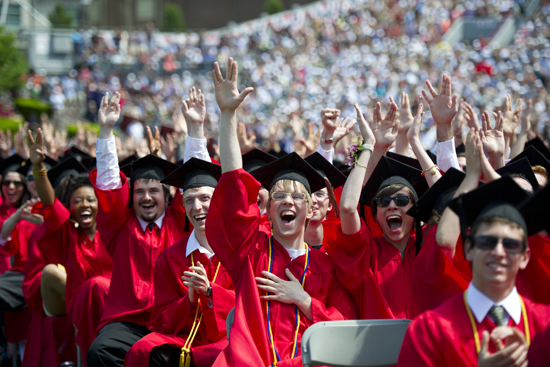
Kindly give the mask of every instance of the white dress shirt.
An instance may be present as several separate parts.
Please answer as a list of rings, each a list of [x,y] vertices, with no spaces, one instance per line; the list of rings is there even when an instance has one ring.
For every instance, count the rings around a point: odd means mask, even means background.
[[[436,149],[437,163],[438,168],[444,172],[448,172],[449,168],[453,167],[460,171],[462,170],[459,165],[455,147],[454,138],[451,139],[451,140],[443,142],[436,142]]]
[[[204,160],[204,161],[211,162],[210,156],[209,156],[207,148],[207,139],[205,138],[201,139],[197,139],[187,136],[185,146],[184,157],[183,161],[186,162],[193,157]]]
[[[144,232],[147,230],[147,227],[150,222],[147,222],[142,219],[136,214],[138,221]],[[163,220],[165,213],[164,212],[153,222],[160,228],[158,229],[162,228]]]
[[[319,153],[332,164],[333,162],[334,157],[335,153],[334,148],[331,148],[331,149],[327,151],[322,148],[321,144],[319,144],[317,151]]]
[[[193,229],[188,240],[187,244],[186,253],[186,257],[188,257],[193,251],[197,250],[201,253],[205,254],[209,259],[215,255],[215,254],[211,252],[207,249],[205,247],[201,246],[196,237],[195,233],[195,229]]]
[[[98,138],[96,144],[96,157],[97,171],[96,186],[101,190],[113,190],[121,187],[122,183],[120,177],[120,171],[118,161],[115,138],[113,136],[108,139],[102,139]]]
[[[511,293],[503,300],[496,303],[480,291],[470,282],[466,295],[468,304],[478,323],[481,323],[493,306],[501,306],[505,309],[504,317],[504,321],[507,325],[511,316],[516,325],[519,325],[522,313],[521,302],[516,287],[514,287]]]

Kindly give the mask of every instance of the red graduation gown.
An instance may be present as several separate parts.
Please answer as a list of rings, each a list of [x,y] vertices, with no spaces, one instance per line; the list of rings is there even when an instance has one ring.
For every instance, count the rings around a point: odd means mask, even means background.
[[[27,260],[27,250],[29,238],[36,225],[23,220],[20,220],[15,227],[11,234],[11,240],[7,242],[2,248],[0,245],[0,272],[2,273],[6,270],[24,272]],[[0,208],[0,229],[5,221],[18,209],[3,204]],[[14,256],[14,261],[12,266],[10,268],[10,257]]]
[[[260,184],[250,175],[241,169],[223,173],[212,198],[206,225],[206,232],[209,243],[233,280],[236,293],[236,303],[234,323],[231,329],[229,345],[217,359],[213,366],[267,366],[273,363],[273,353],[267,335],[267,317],[266,302],[261,300],[255,277],[262,276],[261,272],[268,269],[269,236],[258,229],[259,211],[256,202]],[[356,310],[349,292],[340,284],[335,276],[334,264],[326,254],[314,249],[310,249],[310,259],[305,280],[305,290],[311,296],[313,320],[309,320],[301,313],[298,335],[297,356],[291,360],[296,326],[295,306],[278,302],[271,302],[271,323],[275,346],[282,360],[278,365],[301,365],[300,339],[303,333],[313,323],[332,320],[352,319],[356,318]],[[302,275],[306,258],[305,254],[292,261],[286,249],[273,239],[273,273],[282,279],[288,280],[285,274],[287,267],[299,280]]]
[[[161,252],[157,260],[154,279],[155,285],[155,301],[151,315],[151,324],[155,332],[149,334],[136,343],[129,351],[126,356],[125,365],[135,367],[147,367],[149,362],[149,354],[154,347],[167,344],[182,348],[191,331],[198,303],[190,303],[188,296],[188,289],[180,279],[192,264],[191,255],[185,257],[189,234],[172,246]],[[227,345],[226,330],[227,313],[235,306],[235,294],[232,279],[221,264],[215,282],[211,282],[213,293],[212,299],[200,296],[200,307],[199,314],[204,313],[195,338],[192,344],[192,354],[195,366],[211,366],[218,355]],[[195,263],[199,261],[205,268],[209,279],[213,280],[219,261],[215,255],[210,259],[205,255],[196,250],[192,253]]]
[[[550,326],[544,332],[540,333],[533,339],[528,351],[528,355],[529,367],[547,367],[549,362],[548,362],[550,355]]]
[[[38,246],[44,252],[52,252],[65,268],[67,273],[66,296],[66,306],[67,313],[78,330],[76,340],[85,355],[97,334],[97,330],[105,304],[105,299],[109,288],[113,267],[113,263],[102,242],[98,231],[95,235],[93,241],[75,227],[74,223],[70,221],[70,212],[57,198],[52,206],[43,206],[43,211],[45,224],[38,230]]]
[[[259,226],[259,230],[265,233],[270,236],[271,234],[271,224],[267,214],[265,214],[260,217]]]
[[[421,312],[435,308],[453,296],[466,290],[472,278],[470,263],[465,259],[461,238],[457,242],[454,258],[452,259],[445,249],[439,246],[436,239],[437,224],[430,229],[424,238],[422,248],[415,261],[414,288],[414,296]],[[547,285],[550,281],[550,258],[549,239],[535,234],[528,239],[532,254],[528,267],[518,273],[516,280],[517,292],[537,303],[550,304],[550,291]]]
[[[346,235],[342,233],[340,219],[329,219],[323,222],[325,249],[336,265],[336,272],[340,281],[354,296],[360,319],[399,318],[414,318],[419,312],[413,296],[412,286],[415,256],[416,254],[415,235],[410,235],[403,259],[398,249],[382,238],[374,238],[366,224],[361,219],[361,229],[353,235]]]
[[[77,360],[74,336],[74,328],[69,316],[57,317],[47,317],[44,313],[40,287],[42,270],[44,266],[51,263],[55,264],[59,263],[54,254],[40,251],[36,242],[36,232],[33,232],[29,240],[28,251],[28,258],[23,285],[23,293],[29,310],[31,314],[30,325],[27,333],[23,367],[57,367],[63,362]]]
[[[477,366],[478,361],[472,327],[468,316],[462,293],[448,300],[435,309],[425,312],[412,321],[407,331],[401,350],[397,366],[402,367],[432,366],[437,367],[445,366],[452,367]],[[523,298],[525,304],[531,338],[544,330],[550,324],[550,310],[547,306],[534,303],[527,299]],[[481,323],[476,322],[480,342],[484,330],[491,332],[496,326],[487,316]],[[513,326],[525,333],[523,315],[517,326],[511,317],[508,326]],[[491,341],[489,347],[489,352],[494,353],[496,348]]]
[[[143,230],[133,209],[127,207],[129,200],[129,186],[125,175],[121,172],[122,187],[112,190],[101,190],[95,187],[96,195],[98,202],[97,227],[104,244],[116,265],[113,269],[111,284],[98,330],[110,322],[129,322],[149,326],[150,315],[154,300],[153,273],[156,260],[161,251],[181,239],[185,233],[185,214],[182,204],[181,193],[178,193],[166,211],[161,228],[156,227],[152,232],[147,229]],[[97,170],[93,170],[90,174],[90,180],[94,186],[96,185]]]

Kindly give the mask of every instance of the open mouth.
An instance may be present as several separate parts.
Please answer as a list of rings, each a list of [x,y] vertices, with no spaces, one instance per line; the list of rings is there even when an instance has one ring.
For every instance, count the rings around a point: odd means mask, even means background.
[[[82,223],[85,224],[90,223],[92,220],[92,214],[90,210],[85,210],[80,213],[80,218]]]
[[[287,210],[285,211],[283,211],[280,216],[283,222],[288,224],[289,223],[293,222],[295,220],[296,216],[294,212]]]
[[[504,265],[495,263],[488,263],[487,265],[490,269],[498,271],[500,270],[504,270],[506,267]]]
[[[201,214],[193,216],[194,220],[198,223],[200,223],[204,222],[207,216],[206,214]]]
[[[156,205],[155,203],[151,202],[152,203],[147,203],[141,204],[141,208],[147,211],[150,211],[154,209]]]
[[[388,227],[392,231],[397,231],[401,228],[402,224],[402,219],[400,216],[396,215],[391,215],[386,218]]]

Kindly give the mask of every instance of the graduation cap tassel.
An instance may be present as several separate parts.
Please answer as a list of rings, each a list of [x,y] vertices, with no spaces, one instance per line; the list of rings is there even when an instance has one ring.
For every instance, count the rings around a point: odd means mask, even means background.
[[[340,213],[338,204],[336,200],[332,186],[330,182],[327,177],[324,177],[325,186],[326,186],[328,193],[329,200],[334,210],[335,217],[338,218],[340,217]]]

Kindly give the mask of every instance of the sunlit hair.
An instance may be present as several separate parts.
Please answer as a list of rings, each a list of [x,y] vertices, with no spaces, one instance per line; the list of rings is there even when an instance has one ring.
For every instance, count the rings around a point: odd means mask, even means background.
[[[521,229],[522,241],[524,245],[524,252],[527,247],[528,243],[526,234],[521,226],[517,223],[507,218],[499,217],[489,217],[481,220],[472,227],[469,238],[475,238],[480,229],[481,225],[490,225],[494,223],[502,223],[510,226],[515,229]],[[464,251],[467,251],[466,247]]]
[[[294,191],[297,192],[304,193],[306,197],[307,205],[307,211],[311,210],[313,204],[311,196],[303,184],[297,181],[285,179],[279,181],[273,186],[269,192],[267,204],[268,211],[269,210],[271,201],[271,197],[272,193],[276,190],[281,190],[281,185],[285,192],[290,192],[291,188],[294,188]]]
[[[548,173],[545,167],[538,165],[534,165],[536,166],[532,166],[532,169],[535,174],[537,173],[541,175],[547,180],[548,180]]]
[[[377,198],[385,196],[390,196],[394,194],[404,188],[407,190],[408,194],[411,198],[411,201],[414,205],[418,199],[415,193],[414,193],[406,186],[402,184],[392,184],[380,190],[371,201],[371,212],[373,217],[376,218],[377,212],[378,207],[376,203]]]

